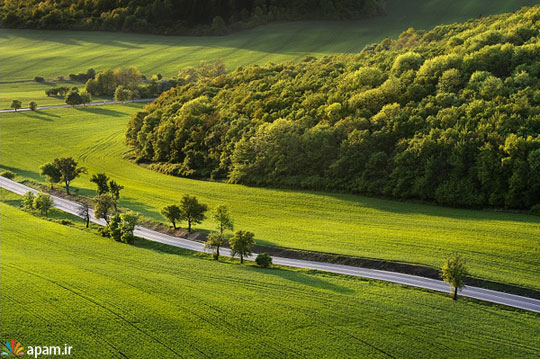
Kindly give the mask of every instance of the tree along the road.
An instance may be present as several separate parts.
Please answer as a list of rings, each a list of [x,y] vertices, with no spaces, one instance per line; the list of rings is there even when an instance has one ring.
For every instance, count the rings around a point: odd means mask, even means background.
[[[272,257],[266,253],[261,253],[256,257],[255,261],[258,266],[265,268],[269,268],[272,264]]]
[[[218,261],[220,254],[220,248],[224,245],[226,241],[225,236],[221,233],[213,233],[208,236],[207,240],[204,245],[207,248],[213,251],[213,258]]]
[[[200,224],[206,217],[207,205],[200,203],[196,197],[188,195],[184,195],[180,203],[181,219],[188,222],[188,232],[191,233],[193,224]]]
[[[90,93],[85,90],[83,90],[80,94],[81,101],[85,106],[90,103],[92,102],[92,97]]]
[[[115,201],[110,194],[106,193],[98,196],[95,201],[94,212],[94,216],[98,219],[102,218],[109,224],[109,216],[115,212]]]
[[[66,95],[65,100],[66,104],[71,105],[73,106],[78,105],[83,103],[81,96],[77,90],[72,90]]]
[[[15,112],[22,107],[22,105],[21,101],[17,100],[13,100],[11,104],[11,108],[15,110]]]
[[[40,193],[35,197],[34,202],[34,207],[37,211],[38,209],[42,215],[47,216],[49,210],[53,205],[53,201],[50,195],[45,193]]]
[[[114,180],[110,180],[109,185],[109,192],[114,200],[114,208],[116,212],[117,210],[117,204],[119,200],[120,196],[120,191],[125,188],[123,187],[125,186],[120,185],[115,181]]]
[[[77,162],[71,157],[64,158],[58,158],[54,159],[53,164],[58,170],[60,174],[60,181],[64,182],[67,194],[70,195],[70,191],[69,190],[71,181],[80,176],[80,174],[88,172],[85,167],[79,167]]]
[[[61,180],[61,174],[59,170],[55,164],[53,163],[46,163],[40,167],[40,174],[46,178],[50,185],[50,188],[53,189],[55,183],[59,183]]]
[[[87,229],[89,227],[90,217],[90,207],[88,203],[83,203],[85,202],[81,203],[79,208],[78,211],[78,215],[82,217],[85,221],[86,227]]]
[[[33,192],[31,191],[27,191],[23,198],[23,208],[30,210],[34,209],[34,201],[35,197]]]
[[[251,255],[251,248],[255,242],[253,233],[245,231],[237,231],[234,235],[229,241],[230,246],[232,253],[232,258],[239,254],[241,263],[243,263],[245,256]]]
[[[225,205],[220,205],[216,207],[212,214],[212,218],[217,222],[217,227],[223,236],[224,231],[228,229],[232,231],[234,228],[234,224],[228,209]]]
[[[180,220],[181,220],[182,216],[180,208],[176,205],[170,205],[165,207],[161,210],[161,212],[162,216],[172,223],[174,229],[177,229],[176,222]]]
[[[97,187],[97,195],[100,195],[109,192],[109,184],[108,186],[109,177],[104,173],[98,173],[91,176],[90,182],[96,183]]]
[[[128,211],[128,212],[121,214],[116,213],[113,217],[111,217],[110,221],[103,231],[104,235],[112,238],[117,241],[129,244],[133,244],[135,238],[133,233],[136,226],[139,220],[139,215],[132,211]]]
[[[454,254],[445,261],[441,271],[441,275],[444,281],[450,284],[453,290],[453,300],[457,300],[458,290],[463,288],[465,286],[464,279],[467,274],[467,269],[463,258],[458,254]]]
[[[30,110],[32,111],[36,111],[36,110],[38,106],[36,102],[34,101],[30,101],[28,105]]]

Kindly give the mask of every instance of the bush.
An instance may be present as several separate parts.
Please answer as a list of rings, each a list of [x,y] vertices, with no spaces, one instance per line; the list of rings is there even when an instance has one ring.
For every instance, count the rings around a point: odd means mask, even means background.
[[[257,265],[261,267],[266,268],[270,267],[272,264],[272,257],[266,253],[259,253],[255,261]]]
[[[15,177],[15,173],[11,172],[13,171],[5,170],[0,173],[1,176],[9,179],[13,179]]]
[[[37,76],[35,78],[34,76],[34,81],[40,83],[41,83],[45,82],[45,79],[43,77]]]
[[[28,107],[29,105],[30,110],[34,111],[36,110],[38,106],[36,102],[32,101],[30,101]]]
[[[529,212],[531,215],[540,216],[540,204],[537,204],[531,207]]]

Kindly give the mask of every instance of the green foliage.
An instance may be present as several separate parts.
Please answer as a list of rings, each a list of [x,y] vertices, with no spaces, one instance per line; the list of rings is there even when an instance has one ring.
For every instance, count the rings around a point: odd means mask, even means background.
[[[13,100],[10,107],[16,111],[22,107],[22,105],[21,101],[17,100]]]
[[[109,177],[104,173],[97,173],[99,174],[95,174],[90,178],[90,182],[96,183],[97,187],[97,195],[105,194],[105,193],[109,192],[109,184],[108,186]]]
[[[55,158],[52,164],[57,170],[60,175],[60,181],[64,182],[67,194],[70,195],[69,189],[71,182],[82,174],[87,173],[87,169],[85,167],[79,166],[77,162],[71,157],[63,157],[59,158]]]
[[[28,105],[30,109],[30,110],[35,111],[36,111],[37,107],[38,107],[37,103],[34,101],[30,101]]]
[[[453,289],[453,299],[456,300],[457,296],[458,290],[465,286],[464,278],[468,273],[464,260],[460,254],[454,254],[446,260],[441,270],[441,275],[444,281],[450,284]]]
[[[62,178],[62,174],[60,172],[58,167],[53,163],[46,163],[41,166],[40,167],[40,175],[45,177],[49,183],[51,188],[52,189],[54,185],[55,184],[60,182]]]
[[[387,40],[375,47],[367,47],[358,55],[328,57],[300,62],[241,67],[229,74],[212,78],[199,78],[166,92],[156,101],[132,117],[125,138],[141,161],[153,163],[149,167],[165,173],[184,177],[225,179],[232,183],[252,185],[339,191],[400,198],[416,198],[453,206],[474,207],[490,206],[526,209],[540,202],[540,172],[534,169],[540,158],[532,154],[540,148],[540,58],[538,54],[540,25],[527,20],[540,12],[540,5],[505,16],[494,16],[467,23],[440,26],[429,32],[408,30],[396,40]]]
[[[135,228],[139,221],[139,215],[131,211],[126,212],[120,215],[121,222],[120,226],[121,236],[121,242],[129,244],[133,244],[135,239],[133,231],[134,232]]]
[[[50,195],[45,193],[40,193],[35,197],[34,202],[34,208],[39,211],[43,216],[47,216],[48,210],[52,207],[54,202],[53,201]]]
[[[213,251],[213,257],[215,260],[219,260],[220,253],[220,249],[226,242],[225,236],[221,233],[211,233],[207,238],[206,242],[204,244],[205,247]]]
[[[233,29],[244,29],[276,20],[294,20],[314,18],[331,19],[349,19],[381,14],[383,12],[384,0],[362,0],[358,1],[326,0],[320,3],[297,0],[284,1],[280,0],[259,1],[255,0],[224,2],[214,0],[198,1],[194,3],[187,0],[147,1],[131,0],[120,3],[97,1],[80,1],[66,2],[58,0],[52,0],[45,2],[33,1],[0,3],[1,22],[4,27],[23,27],[43,29],[62,29],[148,32],[152,33],[200,35],[205,34],[225,34],[229,27]],[[88,75],[83,73],[78,75],[70,74],[70,78],[77,79]]]
[[[25,209],[29,210],[33,210],[34,208],[34,202],[35,196],[33,192],[29,191],[24,195],[22,204]]]
[[[83,104],[83,100],[81,96],[77,90],[72,90],[66,94],[65,100],[66,104],[74,106],[76,105]]]
[[[398,358],[417,358],[425,353],[441,356],[480,359],[492,353],[505,358],[534,358],[540,350],[540,322],[537,315],[468,300],[453,302],[444,300],[440,294],[377,281],[277,268],[271,271],[249,270],[238,265],[203,260],[189,252],[147,241],[139,241],[133,246],[124,246],[85,231],[36,218],[5,204],[0,204],[2,250],[0,290],[3,294],[0,309],[2,333],[16,333],[28,343],[38,343],[46,338],[52,343],[70,343],[76,350],[75,358],[109,358],[119,352],[130,358],[222,357],[243,359],[263,357],[362,358],[386,356],[372,346]],[[449,338],[458,338],[446,352],[439,355],[433,349],[448,346]],[[107,338],[108,345],[96,345],[96,337],[91,333],[99,333],[99,338]],[[119,320],[118,313],[122,313],[124,320]],[[364,341],[354,340],[351,335]]]
[[[115,212],[115,207],[116,203],[114,199],[112,198],[110,194],[106,193],[100,195],[95,199],[94,214],[96,218],[100,219],[100,218],[104,219],[109,224],[109,216]]]
[[[214,210],[212,214],[212,218],[216,221],[217,225],[217,229],[221,232],[222,236],[225,230],[234,230],[234,223],[230,214],[227,206],[223,205],[218,205]]]
[[[261,267],[265,268],[269,268],[272,264],[272,257],[266,253],[262,253],[258,254],[255,260],[256,264]]]
[[[180,208],[176,205],[171,205],[164,207],[161,211],[162,216],[172,223],[174,229],[177,229],[176,222],[182,219],[182,214]]]
[[[14,179],[16,175],[15,173],[9,170],[5,170],[0,173],[0,176],[10,179]]]
[[[230,246],[232,255],[234,257],[238,255],[240,258],[242,264],[245,256],[251,255],[251,247],[255,244],[254,235],[253,233],[246,231],[237,231],[234,235],[229,241]]]
[[[184,195],[181,200],[179,205],[180,213],[180,219],[188,222],[188,230],[191,234],[192,230],[192,224],[200,224],[206,218],[205,214],[208,208],[206,204],[199,203],[198,199],[194,196]]]

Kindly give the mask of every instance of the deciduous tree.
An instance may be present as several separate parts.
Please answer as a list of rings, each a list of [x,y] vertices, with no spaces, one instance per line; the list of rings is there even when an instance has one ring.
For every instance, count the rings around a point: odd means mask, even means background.
[[[165,207],[164,207],[161,212],[161,213],[165,219],[166,218],[169,222],[171,222],[175,230],[176,228],[177,230],[176,222],[182,219],[182,214],[180,208],[176,205],[170,205]]]
[[[454,254],[446,260],[443,266],[441,271],[441,275],[444,281],[450,284],[453,290],[453,300],[457,300],[458,290],[465,286],[464,279],[468,272],[464,261],[460,254]]]
[[[193,224],[200,224],[206,218],[205,214],[207,210],[207,205],[199,203],[198,199],[194,196],[184,195],[180,203],[181,219],[188,222],[188,232],[191,233]]]
[[[243,264],[245,256],[251,255],[251,248],[255,242],[253,233],[245,231],[237,231],[234,235],[229,241],[233,257],[239,254],[241,263]]]

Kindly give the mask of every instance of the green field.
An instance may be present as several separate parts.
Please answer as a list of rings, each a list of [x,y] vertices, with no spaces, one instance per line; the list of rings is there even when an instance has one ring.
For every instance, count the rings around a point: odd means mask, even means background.
[[[477,1],[460,0],[452,2],[440,0],[411,0],[407,1],[389,0],[387,16],[364,20],[341,22],[309,22],[277,23],[222,37],[195,37],[161,36],[139,34],[92,32],[21,30],[2,29],[0,33],[0,63],[0,82],[30,80],[38,75],[50,80],[60,76],[68,77],[69,73],[85,72],[88,68],[100,69],[133,65],[139,67],[144,74],[160,73],[168,77],[176,75],[185,66],[197,65],[201,60],[213,61],[221,58],[230,70],[242,65],[297,60],[309,55],[320,56],[339,53],[357,53],[367,44],[380,41],[386,37],[396,37],[407,28],[428,29],[440,24],[463,21],[483,15],[514,11],[525,5],[534,5],[538,1],[530,0],[509,1],[505,0]],[[25,108],[31,99],[41,105],[53,105],[63,103],[63,99],[47,98],[43,92],[46,86],[29,82],[14,84],[0,84],[0,109],[8,108],[13,99],[21,100]]]
[[[388,0],[387,16],[364,20],[344,22],[307,22],[277,23],[222,37],[183,37],[117,33],[21,30],[2,29],[0,36],[1,58],[0,81],[33,79],[34,75],[50,78],[75,72],[80,72],[92,67],[99,71],[105,68],[132,65],[138,66],[144,74],[159,73],[168,76],[174,75],[185,66],[198,64],[202,60],[223,59],[230,70],[241,65],[257,63],[264,64],[270,61],[276,62],[299,59],[307,55],[320,55],[358,52],[367,44],[377,42],[387,37],[396,37],[407,28],[428,29],[440,24],[463,21],[480,16],[517,10],[523,6],[537,4],[536,0],[483,0],[479,1],[457,0],[452,2],[441,0]]]
[[[0,207],[1,218],[2,254],[1,309],[3,338],[15,339],[25,345],[72,345],[75,358],[177,358],[181,357],[266,358],[302,357],[319,358],[352,357],[375,358],[384,357],[483,358],[492,356],[514,358],[532,358],[540,349],[540,322],[537,315],[484,304],[464,299],[454,302],[445,294],[428,292],[374,281],[281,269],[264,269],[227,262],[214,262],[193,254],[144,241],[137,241],[135,246],[123,245],[82,230],[42,220],[2,203]]]
[[[65,104],[65,98],[57,96],[49,97],[45,95],[45,90],[55,87],[59,87],[63,86],[71,88],[72,87],[84,88],[84,83],[69,81],[36,83],[38,82],[22,82],[6,83],[0,84],[0,109],[9,109],[13,98],[21,101],[23,107],[28,107],[28,103],[31,101],[35,101],[39,106],[54,105],[60,105]],[[93,99],[95,101],[110,100],[111,98],[98,97]]]
[[[451,251],[459,251],[467,259],[473,275],[482,278],[540,290],[540,218],[527,215],[488,211],[460,210],[420,204],[377,199],[351,195],[267,189],[192,180],[168,176],[140,167],[123,158],[128,149],[123,144],[124,133],[128,119],[141,105],[132,104],[103,107],[51,110],[34,112],[2,114],[0,142],[0,166],[12,170],[21,176],[43,182],[38,173],[40,165],[58,156],[75,156],[90,172],[72,184],[84,195],[95,196],[94,184],[89,182],[89,175],[98,172],[105,172],[127,188],[122,193],[121,206],[128,207],[148,217],[162,221],[160,209],[179,200],[186,193],[195,195],[212,208],[220,204],[228,205],[235,218],[236,228],[255,232],[258,243],[326,252],[423,264],[438,268]],[[198,229],[213,230],[216,224],[207,219]]]

